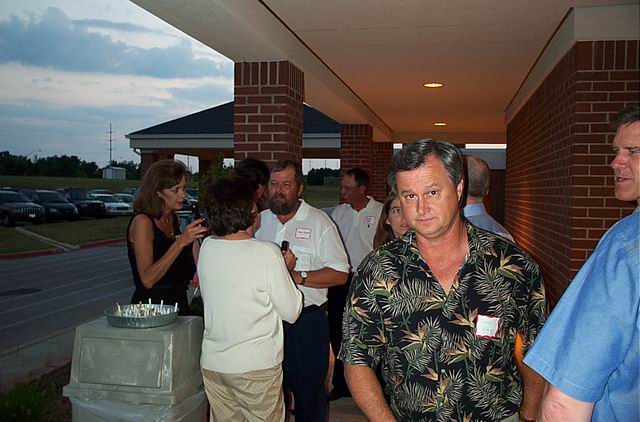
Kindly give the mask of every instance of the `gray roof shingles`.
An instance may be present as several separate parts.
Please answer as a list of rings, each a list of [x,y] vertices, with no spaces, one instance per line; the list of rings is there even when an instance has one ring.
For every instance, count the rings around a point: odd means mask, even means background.
[[[229,102],[224,104],[198,112],[179,118],[131,133],[130,136],[141,135],[166,135],[189,134],[233,134],[233,102]],[[304,105],[304,133],[340,133],[340,124],[319,111],[309,106]]]

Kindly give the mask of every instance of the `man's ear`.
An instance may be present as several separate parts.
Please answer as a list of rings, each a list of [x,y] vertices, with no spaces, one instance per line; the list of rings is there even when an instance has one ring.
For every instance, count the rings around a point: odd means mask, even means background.
[[[301,184],[298,191],[298,198],[301,198],[303,192],[304,186],[305,185]]]
[[[457,195],[458,199],[458,203],[460,203],[462,199],[464,192],[464,178],[463,180],[462,178],[456,187]]]

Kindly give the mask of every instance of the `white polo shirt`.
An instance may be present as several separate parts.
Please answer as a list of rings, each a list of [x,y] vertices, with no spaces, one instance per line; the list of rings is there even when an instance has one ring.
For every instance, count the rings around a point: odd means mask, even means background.
[[[369,200],[366,206],[359,211],[354,210],[349,204],[341,204],[335,207],[331,213],[332,218],[336,224],[344,242],[350,260],[352,272],[356,270],[362,261],[373,249],[373,241],[381,213],[383,208],[383,204],[368,196]]]
[[[297,259],[295,271],[311,271],[318,270],[328,267],[338,271],[347,273],[349,269],[348,258],[335,225],[325,213],[307,204],[304,200],[300,200],[300,205],[295,215],[284,224],[268,209],[260,212],[260,227],[255,233],[255,238],[273,242],[280,245],[283,240],[289,241],[289,246]],[[304,306],[315,305],[321,306],[327,299],[327,288],[312,288],[298,285],[299,290],[304,294]]]

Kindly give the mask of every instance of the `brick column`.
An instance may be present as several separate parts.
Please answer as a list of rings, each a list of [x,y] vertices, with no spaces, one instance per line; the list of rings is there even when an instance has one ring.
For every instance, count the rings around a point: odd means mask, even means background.
[[[209,170],[210,167],[213,163],[214,162],[207,158],[198,157],[199,172],[200,176],[204,176]]]
[[[389,187],[387,182],[389,167],[393,153],[393,142],[373,142],[373,153],[371,170],[369,174],[370,176],[370,193],[377,201],[384,202],[389,191]]]
[[[304,74],[287,60],[279,62],[243,62],[235,64],[234,117],[234,159],[239,161],[249,156],[266,161],[270,165],[280,159],[302,160],[304,81]]]
[[[639,85],[638,40],[623,41],[593,41],[577,42],[555,67],[528,101],[507,125],[507,150],[505,216],[505,226],[514,236],[516,242],[530,253],[542,268],[550,301],[553,305],[592,251],[605,231],[615,222],[632,211],[635,205],[618,201],[614,196],[612,170],[609,165],[613,157],[611,142],[614,134],[609,123],[615,113],[640,98]]]
[[[165,151],[146,150],[142,150],[141,153],[141,174],[142,178],[146,174],[150,166],[155,162],[164,159],[174,159],[174,153]]]

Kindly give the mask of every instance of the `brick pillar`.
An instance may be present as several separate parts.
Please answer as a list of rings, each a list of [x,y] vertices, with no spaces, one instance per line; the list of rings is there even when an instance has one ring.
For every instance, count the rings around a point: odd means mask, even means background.
[[[352,168],[358,167],[364,169],[371,176],[373,146],[372,135],[373,131],[371,126],[366,124],[341,124],[340,169],[341,174]]]
[[[302,153],[304,84],[304,74],[287,60],[278,62],[241,62],[235,64],[234,117],[234,157],[237,162],[249,156],[266,161],[270,165],[280,159],[302,160]]]
[[[169,151],[141,150],[141,175],[143,178],[146,174],[150,166],[155,162],[164,159],[174,159],[174,153]]]
[[[553,305],[592,251],[605,231],[615,222],[632,211],[635,205],[618,201],[614,196],[612,171],[609,165],[613,157],[611,143],[614,134],[609,123],[614,114],[640,97],[639,87],[638,40],[623,41],[593,41],[577,42],[550,73],[527,102],[507,125],[507,160],[506,171],[505,226],[514,236],[516,242],[531,254],[542,268],[550,301]]]
[[[369,174],[370,176],[370,193],[377,201],[384,202],[389,191],[389,187],[387,181],[389,171],[389,167],[393,153],[393,142],[373,142],[373,153],[371,170]]]
[[[207,158],[198,157],[199,172],[200,176],[202,176],[208,172],[210,167],[213,163],[214,162]]]

